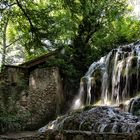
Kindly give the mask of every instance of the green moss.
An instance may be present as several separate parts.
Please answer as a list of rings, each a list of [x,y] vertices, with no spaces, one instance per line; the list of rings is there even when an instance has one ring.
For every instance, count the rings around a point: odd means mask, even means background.
[[[15,131],[20,130],[24,128],[27,120],[30,116],[31,115],[27,112],[21,112],[21,109],[18,103],[19,100],[21,96],[21,93],[22,91],[27,89],[27,81],[24,76],[25,75],[21,73],[21,75],[19,74],[16,78],[16,82],[10,81],[1,80],[0,85],[0,133],[3,133],[9,131]]]
[[[85,107],[84,105],[83,111],[89,110],[93,108],[93,106],[91,105],[86,105]]]
[[[95,80],[97,80],[101,79],[102,75],[101,73],[101,69],[97,69],[97,71],[96,69],[92,76],[92,78],[93,76]]]
[[[87,83],[88,81],[87,77],[82,77],[81,80],[83,83]]]
[[[133,56],[132,61],[131,59],[132,66],[133,68],[137,66],[137,61],[138,57],[137,56]]]
[[[125,77],[126,75],[126,69],[124,67],[121,72],[122,77]]]
[[[131,75],[136,75],[137,74],[137,56],[134,56],[131,61],[131,68],[129,69],[128,74],[130,77]],[[121,74],[123,77],[126,77],[126,75],[127,73],[126,73],[127,72],[125,67],[126,67],[126,64],[123,67]],[[126,62],[125,62],[126,63]]]
[[[89,121],[85,121],[81,126],[81,130],[87,131],[86,130],[88,131],[91,130],[91,124],[90,119]]]
[[[8,110],[10,109],[6,110],[5,108],[6,107],[1,104],[0,105],[0,133],[4,133],[8,131],[17,131],[22,130],[24,129],[28,119],[30,117],[30,113],[28,112],[22,112],[18,106],[18,104],[15,108],[14,106],[14,110]]]
[[[79,109],[75,110],[71,112],[68,113],[69,116],[74,116],[81,113],[82,111],[83,113],[83,109]]]

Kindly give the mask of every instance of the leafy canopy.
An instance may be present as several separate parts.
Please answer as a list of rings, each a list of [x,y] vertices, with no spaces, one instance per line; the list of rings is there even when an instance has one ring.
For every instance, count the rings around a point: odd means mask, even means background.
[[[130,42],[137,40],[139,37],[139,21],[129,16],[129,8],[126,0],[66,0],[46,0],[48,1],[40,0],[1,0],[0,5],[0,9],[1,19],[0,17],[1,31],[0,42],[1,48],[3,48],[4,28],[7,20],[8,24],[6,31],[6,46],[6,51],[0,53],[8,53],[8,48],[18,48],[24,52],[24,56],[26,59],[30,59],[47,52],[60,47],[66,46],[73,50],[71,55],[73,56],[70,63],[73,63],[76,67],[77,63],[81,62],[79,70],[85,71],[89,65],[92,61],[98,59],[102,55],[109,51],[118,44]],[[82,66],[86,69],[82,70]]]

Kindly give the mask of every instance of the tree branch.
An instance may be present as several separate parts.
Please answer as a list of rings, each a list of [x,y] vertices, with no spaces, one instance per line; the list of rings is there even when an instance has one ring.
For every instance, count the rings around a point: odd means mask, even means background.
[[[92,36],[97,30],[98,32],[99,27],[100,29],[100,24],[97,24],[93,27],[92,28],[90,32],[89,32],[85,40],[86,45],[87,44]]]
[[[17,4],[18,3],[14,3],[6,5],[3,9],[1,6],[0,10],[4,11],[5,10],[9,7],[11,7]]]
[[[24,36],[22,36],[12,42],[10,44],[6,45],[6,49],[7,48],[22,38]]]
[[[27,19],[31,27],[31,30],[34,29],[33,23],[32,22],[30,18],[23,7],[22,6],[18,0],[16,0],[17,4],[22,11],[24,15]]]
[[[6,39],[6,33],[8,25],[9,18],[7,18],[5,22],[3,34],[3,40],[2,53],[2,60],[1,62],[2,64],[1,63],[2,67],[5,63],[6,53],[6,41],[7,37]]]

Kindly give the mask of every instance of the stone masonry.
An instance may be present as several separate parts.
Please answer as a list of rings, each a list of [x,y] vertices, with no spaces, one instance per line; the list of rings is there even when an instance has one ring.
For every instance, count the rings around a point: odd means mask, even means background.
[[[10,112],[13,110],[18,109],[19,111],[18,115],[25,116],[27,121],[27,124],[25,124],[27,130],[28,129],[33,130],[43,126],[49,121],[55,119],[55,118],[60,112],[61,108],[63,104],[63,86],[61,77],[59,71],[59,69],[55,67],[35,68],[31,70],[22,67],[12,66],[7,66],[5,70],[0,76],[0,107],[5,109],[3,110]]]
[[[66,131],[60,132],[52,130],[48,130],[45,134],[44,136],[44,140],[139,140],[140,138],[140,134],[134,133],[116,133],[118,134],[114,133],[99,133],[88,131]]]
[[[30,133],[25,132],[13,134],[7,135],[2,135],[0,136],[0,140],[139,140],[140,138],[140,134],[134,133],[116,133],[118,134],[112,133],[97,133],[89,131],[66,131],[60,132],[52,130],[48,130],[44,135],[40,135],[37,133],[30,134]]]
[[[55,118],[60,112],[60,110],[63,100],[62,83],[58,68],[39,68],[34,70],[30,73],[29,80],[29,92],[28,94],[29,96],[27,108],[28,108],[30,113],[31,113],[30,124],[30,126],[37,127],[37,128],[45,124],[49,121]]]

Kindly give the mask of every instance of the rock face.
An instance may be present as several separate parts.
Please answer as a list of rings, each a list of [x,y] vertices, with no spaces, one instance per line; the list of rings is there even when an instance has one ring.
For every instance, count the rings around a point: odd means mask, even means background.
[[[74,131],[76,130],[98,132],[103,133],[101,132],[120,133],[131,133],[140,132],[140,118],[133,116],[129,113],[123,112],[117,109],[115,109],[110,107],[102,106],[104,107],[99,107],[88,109],[90,110],[73,112],[62,117],[63,118],[58,118],[57,120],[50,123],[46,126],[40,129],[39,130],[40,133],[44,133],[46,131],[50,129],[62,131],[65,130],[70,130]]]
[[[128,108],[128,112],[132,113],[134,115],[140,116],[140,97],[135,97],[137,98],[132,98],[130,101]]]

